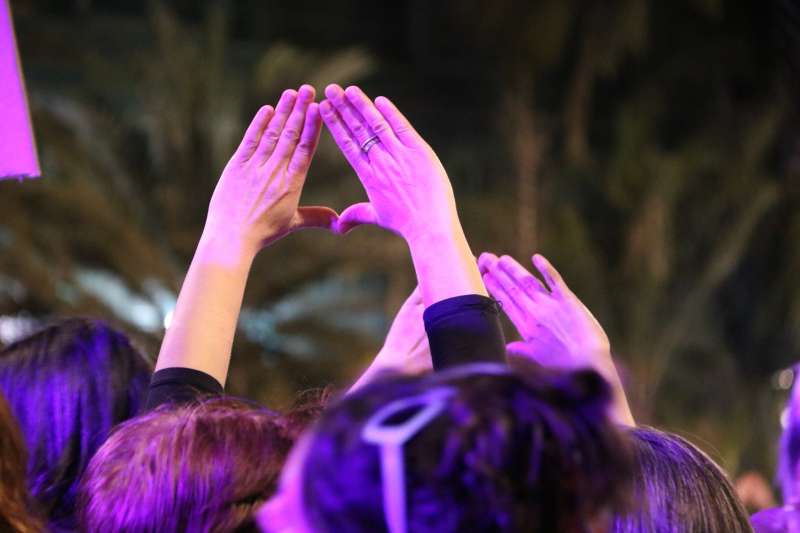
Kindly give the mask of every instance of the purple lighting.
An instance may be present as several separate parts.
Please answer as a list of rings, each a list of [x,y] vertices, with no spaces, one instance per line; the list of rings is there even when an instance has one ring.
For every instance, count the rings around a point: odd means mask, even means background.
[[[9,5],[7,0],[0,0],[0,179],[15,178],[37,177],[41,174],[39,166],[27,102],[23,77],[17,52]]]

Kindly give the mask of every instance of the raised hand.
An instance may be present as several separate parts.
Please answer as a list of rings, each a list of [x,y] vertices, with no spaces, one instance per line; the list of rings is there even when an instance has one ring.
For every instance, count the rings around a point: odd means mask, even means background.
[[[320,113],[334,139],[357,174],[365,189],[369,201],[353,205],[343,211],[337,223],[338,230],[343,233],[360,224],[376,224],[402,236],[409,243],[424,303],[428,305],[449,297],[467,294],[487,294],[484,287],[459,221],[452,188],[448,176],[434,152],[393,104],[387,98],[379,97],[373,102],[357,87],[348,87],[346,91],[337,85],[326,87],[326,99],[320,103]]]
[[[612,358],[608,337],[597,320],[566,284],[561,276],[548,260],[539,254],[533,256],[533,263],[544,279],[545,285],[511,257],[484,253],[479,258],[479,267],[489,293],[501,303],[504,311],[516,328],[523,340],[510,343],[507,347],[509,355],[528,358],[544,366],[569,370],[592,368],[605,377],[615,390],[615,400],[614,413],[620,423],[633,425],[633,419]]]
[[[391,325],[383,346],[369,367],[353,386],[350,391],[354,390],[371,381],[382,372],[390,371],[414,374],[426,371],[432,370],[432,361],[423,319],[424,306],[419,288],[415,288],[400,308]]]
[[[171,326],[166,331],[155,370],[173,367],[191,368],[209,374],[225,385],[233,340],[246,283],[254,257],[262,247],[294,230],[306,227],[334,228],[337,216],[333,210],[321,207],[298,207],[299,198],[320,134],[321,122],[312,86],[304,85],[297,91],[285,90],[274,110],[270,105],[261,108],[248,128],[240,145],[225,168],[212,197],[204,230],[179,295]]]
[[[313,102],[315,92],[313,87],[304,84],[298,91],[286,89],[275,108],[266,105],[260,109],[248,128],[240,145],[224,169],[211,200],[204,233],[206,239],[219,237],[235,246],[240,246],[247,253],[255,254],[264,246],[297,229],[308,227],[334,228],[337,218],[335,211],[324,207],[298,207],[299,199],[311,161],[319,140],[321,125],[318,104]]]
[[[402,236],[407,240],[412,240],[432,230],[450,231],[458,222],[452,188],[448,177],[437,156],[395,106],[386,97],[378,97],[374,103],[358,87],[352,86],[345,91],[337,85],[329,85],[326,90],[327,100],[322,102],[320,108],[322,117],[337,143],[362,182],[370,202],[353,205],[341,213],[339,228],[344,232],[359,224],[377,224]]]

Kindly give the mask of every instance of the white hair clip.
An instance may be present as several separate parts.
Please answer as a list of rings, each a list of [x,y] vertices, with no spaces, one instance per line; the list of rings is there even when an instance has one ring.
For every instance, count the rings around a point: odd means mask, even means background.
[[[449,399],[455,395],[455,389],[448,387],[438,387],[422,394],[396,400],[379,409],[366,423],[362,431],[362,440],[380,447],[384,513],[389,533],[407,533],[405,474],[403,446],[431,421],[441,413],[446,406]],[[391,421],[392,418],[412,409],[418,409],[411,416],[396,424]]]

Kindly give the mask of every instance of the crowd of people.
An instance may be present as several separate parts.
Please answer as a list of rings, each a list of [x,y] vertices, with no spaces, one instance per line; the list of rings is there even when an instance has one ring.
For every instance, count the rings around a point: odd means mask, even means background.
[[[512,258],[483,252],[476,261],[461,226],[450,181],[436,154],[389,99],[369,97],[357,87],[328,86],[319,104],[313,87],[285,91],[276,105],[260,108],[223,172],[209,204],[207,219],[154,367],[122,333],[95,319],[66,318],[0,351],[0,529],[23,532],[392,532],[706,532],[793,531],[800,484],[800,407],[792,411],[782,446],[780,476],[786,505],[749,517],[724,470],[683,437],[635,424],[604,330],[547,259],[537,254],[531,259],[536,275]],[[294,231],[317,227],[342,235],[361,224],[375,224],[401,236],[408,245],[419,284],[400,309],[376,358],[346,393],[299,396],[293,408],[280,412],[224,392],[236,326],[251,264],[258,253]],[[327,207],[298,205],[324,123],[363,185],[368,200],[338,212]],[[506,346],[499,315],[505,313],[522,338]]]

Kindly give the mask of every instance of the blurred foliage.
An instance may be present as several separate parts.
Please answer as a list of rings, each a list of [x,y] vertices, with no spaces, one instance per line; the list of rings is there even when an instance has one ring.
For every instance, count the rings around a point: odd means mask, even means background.
[[[196,242],[215,180],[248,120],[261,103],[274,102],[285,87],[359,81],[370,94],[391,94],[440,154],[453,179],[463,220],[476,253],[486,249],[526,259],[536,250],[549,256],[609,332],[639,420],[687,435],[730,469],[772,469],[782,394],[772,389],[771,374],[798,359],[800,316],[798,182],[800,175],[800,135],[796,97],[800,15],[789,1],[518,0],[369,3],[360,0],[337,8],[249,2],[151,2],[146,9],[113,2],[13,2],[45,176],[40,182],[0,184],[0,313],[39,316],[82,313],[110,317],[135,333],[154,355],[160,331],[138,331],[81,281],[87,271],[112,273],[138,298],[154,302],[162,292],[176,293]],[[281,406],[300,388],[330,384],[345,387],[378,347],[388,319],[415,282],[404,243],[394,237],[367,227],[340,239],[320,233],[297,234],[264,252],[254,268],[245,298],[251,323],[237,340],[229,390]],[[362,197],[358,183],[326,136],[306,186],[305,201],[340,208]]]

